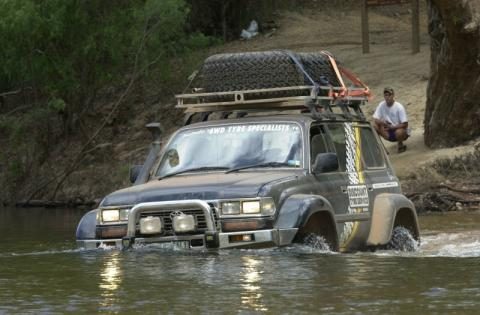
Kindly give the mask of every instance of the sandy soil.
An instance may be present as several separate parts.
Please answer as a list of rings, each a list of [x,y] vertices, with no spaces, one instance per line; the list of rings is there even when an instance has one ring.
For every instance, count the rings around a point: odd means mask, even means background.
[[[351,7],[342,12],[326,5],[300,13],[296,12],[280,12],[275,21],[278,27],[275,31],[267,31],[250,40],[232,42],[221,48],[222,52],[254,51],[276,49],[288,49],[301,52],[327,50],[334,54],[343,65],[354,72],[373,91],[373,97],[363,110],[370,119],[378,103],[383,100],[383,87],[392,86],[396,93],[396,99],[406,107],[412,134],[406,142],[408,150],[400,155],[396,150],[396,144],[385,142],[385,146],[390,153],[390,158],[400,177],[406,177],[418,167],[432,161],[437,157],[454,156],[471,150],[472,145],[447,149],[431,150],[424,145],[423,136],[423,123],[429,74],[430,46],[427,28],[427,17],[425,5],[422,1],[421,11],[420,34],[421,44],[420,53],[412,54],[411,43],[411,15],[408,6],[391,6],[369,9],[370,44],[370,53],[366,54],[362,53],[360,8]]]

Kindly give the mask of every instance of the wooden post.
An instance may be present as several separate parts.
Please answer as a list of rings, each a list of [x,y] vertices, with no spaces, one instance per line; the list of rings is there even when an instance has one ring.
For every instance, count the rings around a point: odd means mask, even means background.
[[[415,54],[419,52],[420,52],[420,38],[419,7],[419,0],[411,0],[412,10],[412,53]]]
[[[362,35],[362,45],[363,53],[369,53],[369,32],[368,13],[367,0],[363,0],[362,2],[361,11]]]

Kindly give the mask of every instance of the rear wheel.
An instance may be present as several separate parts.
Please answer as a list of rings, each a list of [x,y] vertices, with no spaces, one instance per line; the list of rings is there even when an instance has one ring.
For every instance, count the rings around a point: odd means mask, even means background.
[[[387,245],[387,249],[393,250],[404,251],[412,252],[417,250],[418,246],[418,242],[414,237],[411,231],[403,226],[397,226],[393,229],[391,239]]]

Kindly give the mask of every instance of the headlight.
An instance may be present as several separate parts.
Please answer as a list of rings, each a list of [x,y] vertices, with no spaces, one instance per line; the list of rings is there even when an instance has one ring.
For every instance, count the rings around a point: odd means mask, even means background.
[[[120,212],[118,209],[114,209],[112,210],[103,210],[102,213],[102,221],[105,222],[119,221],[120,217]]]
[[[127,221],[128,220],[129,210],[131,209],[104,209],[106,210],[102,210],[102,221],[105,222],[123,221]]]
[[[236,201],[232,202],[223,202],[221,206],[222,210],[222,214],[227,215],[231,215],[240,214],[240,203],[239,201]]]
[[[221,202],[220,206],[222,215],[237,215],[241,214],[250,215],[257,215],[270,216],[274,215],[276,210],[275,205],[272,198],[266,197],[258,200],[230,201]]]
[[[242,204],[242,213],[247,214],[253,214],[260,213],[260,202],[258,201],[244,201]]]

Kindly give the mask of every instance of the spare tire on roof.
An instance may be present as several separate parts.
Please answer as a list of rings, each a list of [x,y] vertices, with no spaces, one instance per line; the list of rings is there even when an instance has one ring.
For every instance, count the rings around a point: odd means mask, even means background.
[[[284,51],[266,51],[262,52],[230,53],[214,55],[206,59],[191,86],[205,93],[236,91],[301,86],[314,86],[312,80],[319,85],[328,85],[339,86],[338,80],[327,56],[321,53],[296,53]],[[300,95],[298,91],[272,91],[260,93],[262,97],[280,97],[287,96],[308,95],[308,91],[304,90]],[[209,101],[222,101],[222,96],[209,98]]]

